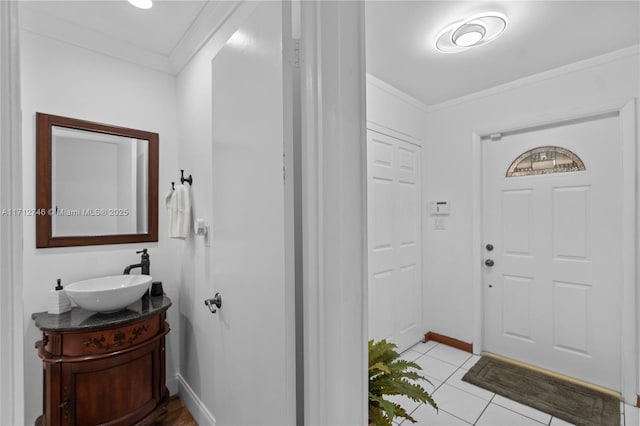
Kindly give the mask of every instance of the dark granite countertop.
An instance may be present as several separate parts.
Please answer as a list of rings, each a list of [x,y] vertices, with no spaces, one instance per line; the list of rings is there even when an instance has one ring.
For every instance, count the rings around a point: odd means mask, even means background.
[[[138,300],[121,311],[110,313],[100,313],[83,309],[75,306],[71,311],[61,314],[50,314],[46,312],[33,313],[31,318],[35,320],[36,326],[43,331],[76,331],[115,326],[149,317],[167,310],[172,304],[171,300],[165,295],[161,296],[152,296],[145,300]]]

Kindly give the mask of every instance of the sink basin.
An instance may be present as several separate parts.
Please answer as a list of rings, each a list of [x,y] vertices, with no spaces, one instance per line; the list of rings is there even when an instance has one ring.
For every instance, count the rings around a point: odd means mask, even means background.
[[[119,311],[142,297],[142,296],[148,289],[153,277],[146,275],[117,275],[91,279],[75,282],[64,287],[69,298],[79,306],[87,310],[106,313]]]

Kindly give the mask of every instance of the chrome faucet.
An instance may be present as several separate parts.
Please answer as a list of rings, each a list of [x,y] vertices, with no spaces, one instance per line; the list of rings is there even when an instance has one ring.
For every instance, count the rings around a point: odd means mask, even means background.
[[[135,252],[138,254],[142,253],[141,260],[140,264],[135,264],[125,267],[123,274],[130,274],[130,271],[135,268],[141,268],[141,274],[146,275],[150,275],[150,263],[148,251],[145,247],[145,249]]]

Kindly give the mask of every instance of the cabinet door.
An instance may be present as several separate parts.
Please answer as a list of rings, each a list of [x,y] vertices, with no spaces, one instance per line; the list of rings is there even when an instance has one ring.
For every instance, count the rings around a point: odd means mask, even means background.
[[[154,410],[162,397],[161,380],[162,344],[161,340],[155,340],[132,352],[102,359],[64,364],[62,368],[62,401],[60,414],[63,425],[99,425],[107,423],[112,426],[133,424]]]

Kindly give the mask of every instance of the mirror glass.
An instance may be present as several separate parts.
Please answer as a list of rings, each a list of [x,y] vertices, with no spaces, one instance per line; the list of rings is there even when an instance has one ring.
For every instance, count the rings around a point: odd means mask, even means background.
[[[38,113],[37,118],[37,154],[38,158],[37,187],[37,211],[45,214],[37,215],[37,247],[43,247],[151,241],[157,241],[157,151],[158,135],[153,133]]]
[[[52,131],[52,236],[132,234],[146,233],[148,229],[147,213],[148,195],[147,187],[148,163],[148,140],[132,138],[53,126]]]

